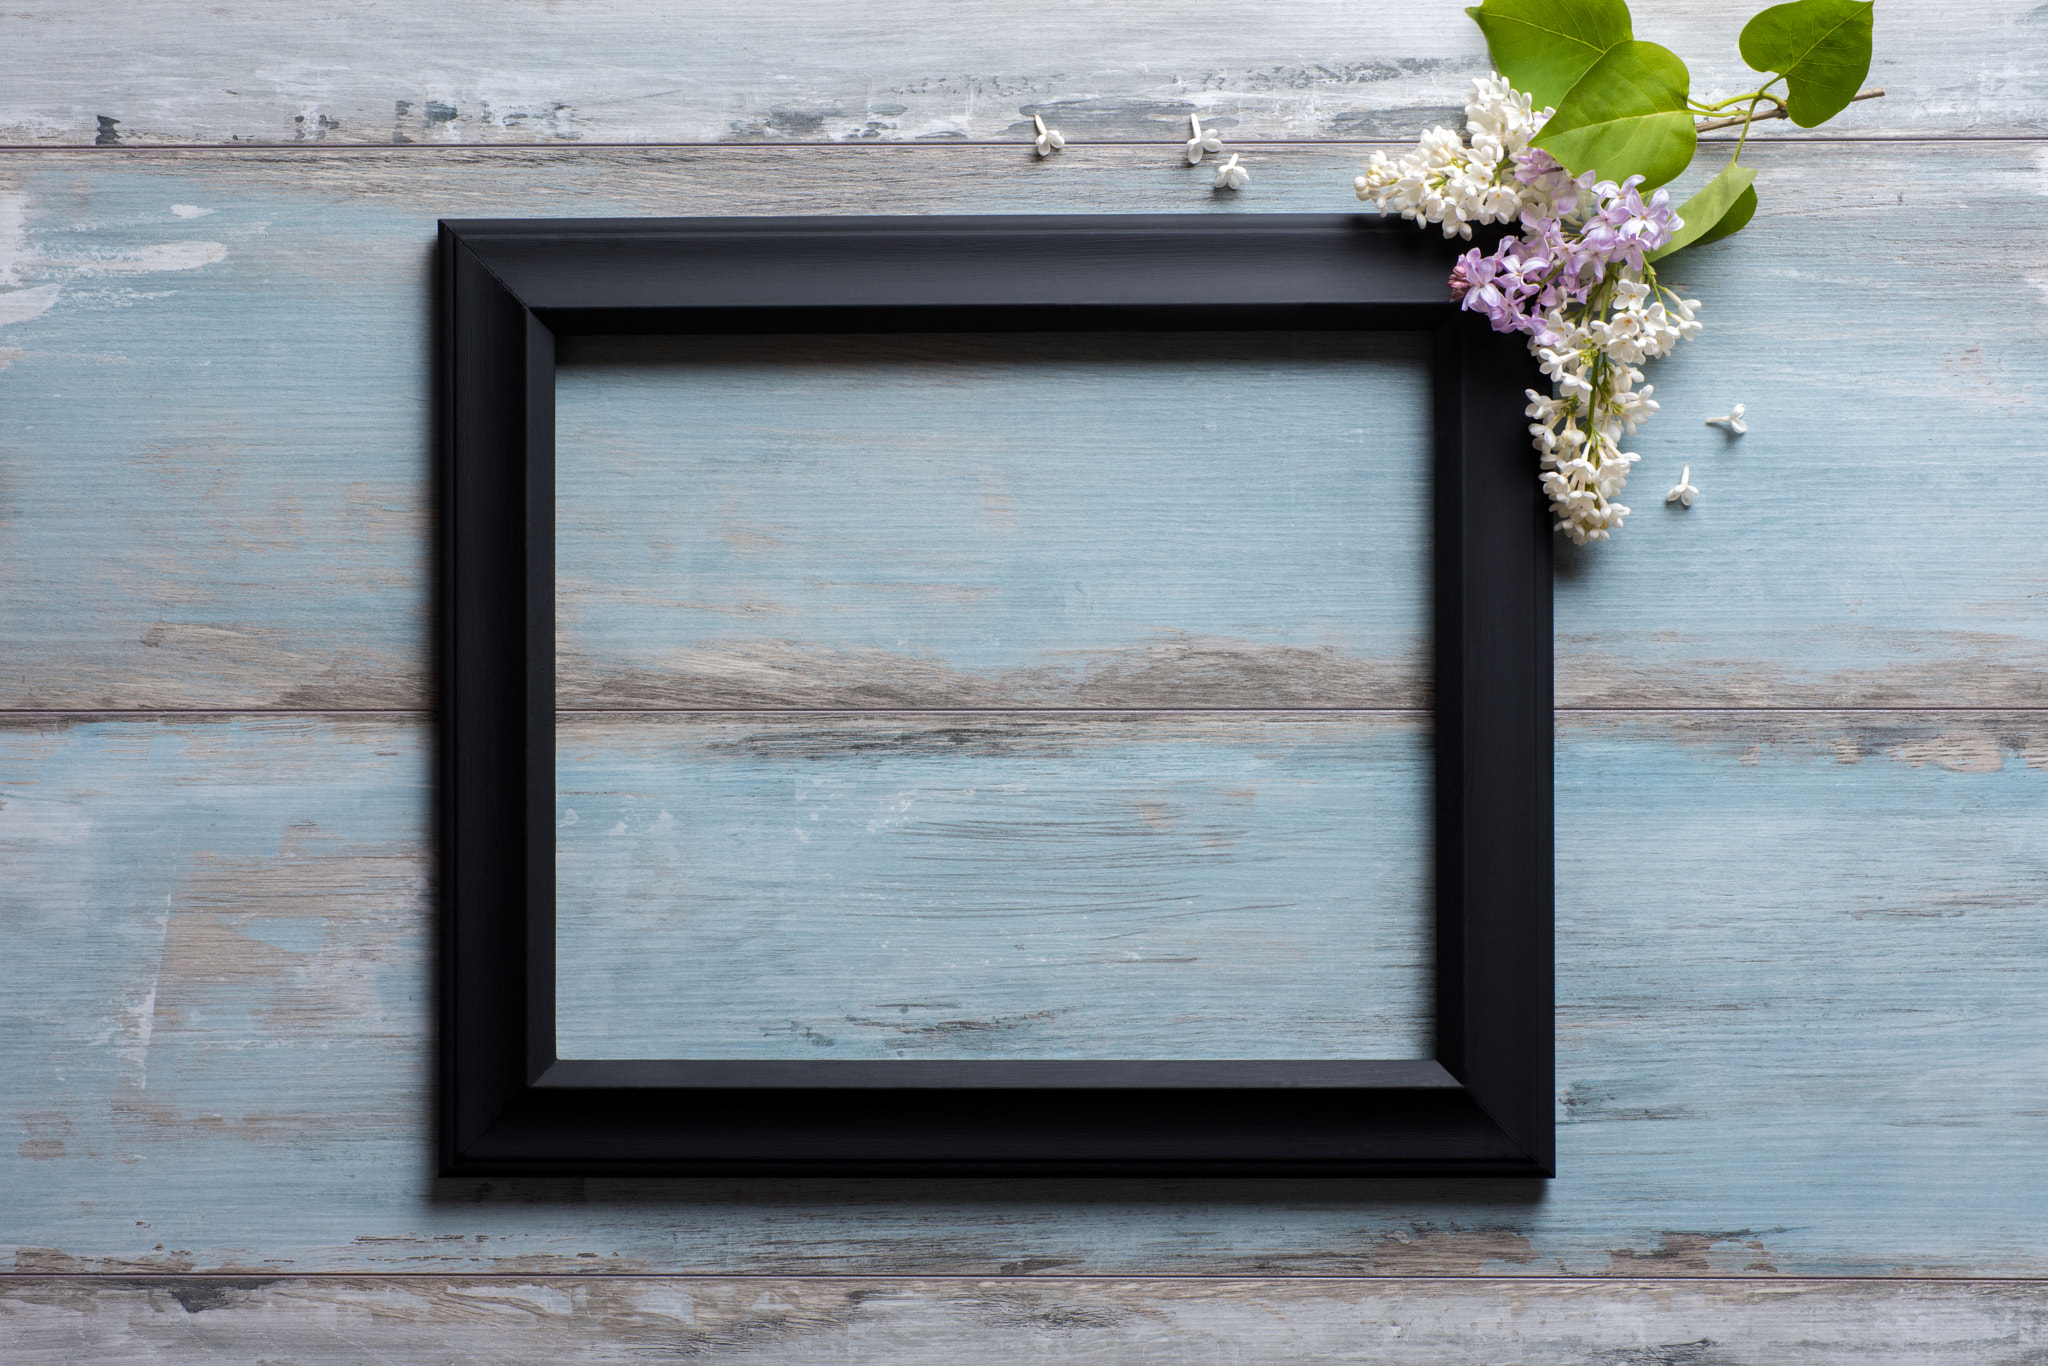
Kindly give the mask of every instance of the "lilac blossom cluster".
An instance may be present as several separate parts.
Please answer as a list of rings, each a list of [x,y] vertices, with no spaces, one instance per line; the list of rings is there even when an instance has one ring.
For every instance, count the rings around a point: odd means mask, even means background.
[[[1528,391],[1531,431],[1557,526],[1579,544],[1607,538],[1631,510],[1615,501],[1638,455],[1622,451],[1619,442],[1658,409],[1637,365],[1662,356],[1702,329],[1693,314],[1699,305],[1658,284],[1648,258],[1683,226],[1661,188],[1645,202],[1636,176],[1616,185],[1589,172],[1575,178],[1544,151],[1527,146],[1552,111],[1531,111],[1529,99],[1494,76],[1477,81],[1467,108],[1469,142],[1442,128],[1425,133],[1416,151],[1395,162],[1378,153],[1354,187],[1360,199],[1469,240],[1472,224],[1519,222],[1521,236],[1504,238],[1492,252],[1469,251],[1456,263],[1450,283],[1465,308],[1485,314],[1497,331],[1523,331],[1555,390],[1550,396]]]

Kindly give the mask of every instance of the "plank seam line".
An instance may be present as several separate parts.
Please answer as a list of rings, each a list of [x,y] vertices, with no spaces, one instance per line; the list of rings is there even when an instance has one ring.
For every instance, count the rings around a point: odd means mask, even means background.
[[[937,715],[1048,716],[1097,715],[1430,715],[1432,707],[1343,708],[1262,707],[988,708],[961,707],[851,708],[763,708],[558,708],[556,716],[633,716],[644,715],[763,716],[818,715],[851,716]],[[1950,705],[1946,706],[1858,707],[1754,707],[1719,706],[1621,707],[1561,706],[1552,709],[1558,715],[1642,714],[1647,715],[1707,713],[1800,715],[1804,714],[2038,713],[2048,713],[2048,707]]]
[[[1425,707],[1346,708],[1140,707],[1061,707],[1027,708],[928,707],[886,708],[789,708],[660,708],[640,709],[580,708],[558,709],[555,714],[560,716],[825,716],[866,717],[901,716],[950,716],[961,715],[1005,717],[1145,716],[1406,715],[1428,716],[1433,709]]]
[[[1181,708],[1159,707],[1109,708],[729,708],[559,709],[555,715],[569,717],[697,716],[734,718],[812,716],[865,717],[974,715],[978,716],[1051,717],[1137,715],[1240,716],[1336,715],[1383,716],[1430,715],[1431,708]],[[1934,706],[1741,707],[1729,706],[1604,707],[1560,706],[1553,709],[1558,716],[1642,715],[1646,716],[1719,715],[1789,716],[1861,715],[2048,715],[2048,706],[1972,705]],[[0,708],[0,717],[145,719],[158,718],[260,718],[380,717],[432,719],[437,713],[431,708],[221,708]]]
[[[378,152],[402,155],[487,151],[629,151],[633,150],[784,151],[795,149],[912,149],[924,151],[1010,149],[1029,148],[1029,141],[989,140],[950,140],[941,142],[590,142],[280,143],[228,143],[0,144],[0,154],[67,153],[83,152],[98,155],[168,152],[282,153],[289,155]],[[1785,146],[1849,144],[2048,142],[2048,130],[2016,133],[1933,133],[1752,137],[1751,143]],[[1235,140],[1232,145],[1267,152],[1342,147],[1391,147],[1412,145],[1413,138],[1377,138],[1373,139],[1317,139]],[[1178,149],[1181,143],[1109,139],[1075,145],[1095,148]],[[1735,136],[1708,136],[1700,140],[1708,145],[1736,142]]]
[[[1357,1283],[1396,1285],[1435,1283],[1483,1283],[1501,1285],[1634,1286],[1719,1285],[1760,1286],[2011,1285],[2048,1286],[2048,1277],[1833,1275],[1738,1276],[1732,1275],[1629,1276],[1388,1274],[1383,1275],[1215,1273],[1075,1273],[1070,1274],[931,1272],[828,1273],[816,1272],[654,1272],[560,1271],[546,1272],[378,1271],[380,1272],[259,1270],[172,1272],[151,1271],[0,1272],[0,1281],[104,1280],[182,1282],[197,1280],[347,1280],[380,1281],[432,1280],[533,1282],[579,1280],[728,1282],[733,1281],[875,1282],[1154,1283],[1266,1284]]]

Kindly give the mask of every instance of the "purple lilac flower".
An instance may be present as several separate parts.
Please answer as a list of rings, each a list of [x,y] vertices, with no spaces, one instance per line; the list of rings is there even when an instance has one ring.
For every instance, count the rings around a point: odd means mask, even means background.
[[[1523,242],[1531,253],[1539,255],[1561,267],[1544,288],[1538,300],[1540,307],[1553,308],[1568,302],[1583,302],[1590,282],[1582,276],[1595,257],[1555,217],[1539,218],[1525,213],[1522,220]]]
[[[1472,285],[1468,268],[1477,268],[1482,255],[1478,248],[1473,248],[1458,259],[1453,268],[1449,280],[1450,287],[1455,298],[1463,301]]]
[[[1596,258],[1595,279],[1602,278],[1606,266],[1620,261],[1639,271],[1644,267],[1644,254],[1664,245],[1683,223],[1670,208],[1666,191],[1659,188],[1645,206],[1637,188],[1643,177],[1631,176],[1619,187],[1608,181],[1594,186],[1600,208],[1585,222],[1581,239]]]
[[[1566,335],[1552,328],[1549,315],[1538,313],[1531,316],[1531,325],[1529,329],[1533,346],[1555,348],[1563,346],[1567,340]]]
[[[1515,177],[1519,183],[1536,186],[1545,176],[1553,176],[1563,171],[1563,167],[1542,148],[1529,147],[1515,155]]]
[[[1522,238],[1504,238],[1491,253],[1470,250],[1454,265],[1449,284],[1464,309],[1486,314],[1496,332],[1526,331],[1538,346],[1558,346],[1566,339],[1546,320],[1546,312],[1571,304],[1584,304],[1591,286],[1604,278],[1606,267],[1619,262],[1641,271],[1646,253],[1664,245],[1682,224],[1660,188],[1646,205],[1638,192],[1642,177],[1633,175],[1621,184],[1596,180],[1592,171],[1573,179],[1548,155],[1535,148],[1517,158],[1516,179],[1528,185],[1549,177],[1563,181],[1553,188],[1570,194],[1568,202],[1546,187],[1558,209],[1546,217],[1525,209],[1521,216]],[[1581,228],[1572,228],[1560,218],[1585,194],[1596,208]]]
[[[1530,147],[1515,155],[1515,180],[1537,190],[1550,204],[1552,214],[1559,216],[1576,211],[1580,197],[1591,190],[1594,173],[1589,171],[1576,179],[1543,149]]]
[[[1541,291],[1543,277],[1550,271],[1550,262],[1524,242],[1505,237],[1491,254],[1482,255],[1476,248],[1466,254],[1453,269],[1452,287],[1460,292],[1463,308],[1487,314],[1495,331],[1531,331],[1532,320],[1523,307]]]

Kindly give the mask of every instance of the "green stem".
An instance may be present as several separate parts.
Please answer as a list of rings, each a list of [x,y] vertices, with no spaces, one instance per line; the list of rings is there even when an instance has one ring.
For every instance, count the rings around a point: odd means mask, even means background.
[[[1770,86],[1776,84],[1778,77],[1757,90],[1740,94],[1711,104],[1706,104],[1688,99],[1688,103],[1696,110],[1709,113],[1716,112],[1753,99],[1769,90]]]
[[[1661,300],[1668,299],[1674,313],[1680,301],[1680,297],[1676,290],[1663,286],[1658,279],[1653,267],[1646,264],[1644,273],[1647,281],[1655,292],[1655,297]]]
[[[1784,78],[1780,76],[1774,76],[1773,80],[1753,92],[1753,96],[1745,112],[1741,133],[1738,139],[1738,145],[1730,161],[1731,166],[1738,162],[1756,115],[1756,106],[1761,100],[1769,99],[1782,110],[1786,107],[1783,102],[1767,94],[1771,87]]]

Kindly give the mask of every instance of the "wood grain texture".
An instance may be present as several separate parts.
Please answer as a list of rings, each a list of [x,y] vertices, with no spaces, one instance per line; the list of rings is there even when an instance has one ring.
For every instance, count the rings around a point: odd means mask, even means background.
[[[2048,903],[2048,713],[1564,714],[1558,740],[1560,1177],[1554,1182],[436,1181],[429,1174],[430,873],[426,858],[428,730],[404,718],[26,719],[6,732],[0,814],[9,1084],[0,1094],[3,1241],[17,1272],[360,1271],[895,1273],[1060,1270],[1128,1275],[2048,1275],[2039,1079],[2048,1061],[2037,1005],[2048,985],[2041,916]]]
[[[565,708],[734,707],[1427,707],[1430,695],[1428,338],[1410,334],[1049,336],[643,339],[564,347],[557,391],[557,704]]]
[[[0,163],[0,190],[20,212],[20,233],[0,241],[3,388],[17,425],[0,439],[8,470],[0,630],[11,643],[0,701],[15,707],[404,707],[424,704],[428,437],[426,276],[434,215],[1326,209],[1348,200],[1353,151],[1311,148],[1260,154],[1254,188],[1233,200],[1150,149],[1103,150],[1046,164],[1007,149],[816,148],[630,152],[305,152],[40,153]],[[1557,696],[1567,706],[2033,706],[2043,702],[2048,633],[2036,596],[2047,569],[2048,484],[2036,478],[2048,336],[2037,324],[2047,166],[2037,145],[1993,143],[1760,149],[1762,213],[1741,239],[1701,249],[1675,272],[1705,302],[1706,334],[1651,370],[1665,412],[1637,437],[1636,515],[1614,543],[1559,555]],[[1752,432],[1735,440],[1699,424],[1739,400],[1750,407]],[[1687,512],[1660,504],[1683,463],[1704,497]],[[660,676],[606,703],[675,701]],[[1960,215],[2001,229],[1958,235],[1929,229]],[[1927,477],[1935,438],[1968,456]],[[632,581],[631,541],[609,575]],[[930,669],[972,668],[934,649]]]
[[[926,714],[565,717],[557,734],[557,1043],[562,1057],[996,1058],[1418,1058],[1431,1056],[1431,762],[1427,714]]]
[[[1184,1366],[1343,1361],[1389,1366],[1542,1366],[1565,1361],[1603,1366],[1865,1366],[1869,1363],[1963,1366],[2032,1361],[2048,1346],[2048,1309],[2034,1286],[1913,1282],[1610,1282],[1597,1285],[1494,1280],[1376,1281],[1258,1279],[1149,1282],[1059,1279],[694,1280],[592,1276],[546,1278],[29,1278],[0,1285],[0,1345],[18,1362],[165,1363],[362,1360],[588,1364],[656,1359],[800,1363],[1111,1362],[1124,1366]]]
[[[0,1131],[1,1354],[10,1361],[707,1360],[1586,1363],[1598,1366],[2032,1362],[2048,1354],[2042,1283],[1951,1278],[2048,1275],[2042,1113],[2047,710],[1564,714],[1558,744],[1561,1178],[1553,1183],[436,1182],[429,1174],[429,730],[420,716],[16,717],[0,738]],[[420,708],[427,694],[428,259],[437,214],[1295,211],[1342,209],[1361,148],[1253,146],[1248,191],[1220,197],[1174,156],[1190,110],[1242,145],[1261,139],[1402,139],[1454,113],[1484,54],[1460,7],[1287,7],[955,4],[939,9],[595,3],[196,9],[156,0],[88,0],[0,14],[0,491],[0,707]],[[1667,412],[1643,432],[1632,523],[1614,544],[1560,555],[1558,699],[1572,707],[2043,707],[2042,275],[2048,6],[1880,5],[1873,79],[1891,90],[1815,136],[1767,126],[1755,227],[1680,264],[1710,330],[1651,374]],[[1738,90],[1737,12],[1700,0],[1637,0],[1638,32],[1686,55],[1700,89]],[[675,670],[640,670],[599,704],[673,706]],[[1075,141],[1043,166],[1021,144],[1039,109]],[[920,667],[983,686],[989,660],[936,647]],[[1657,505],[1682,462],[1705,495],[1688,513]],[[1756,423],[1739,441],[1696,426],[1740,400]],[[238,142],[292,150],[143,153],[136,145]],[[717,150],[598,151],[604,141],[719,143]],[[490,142],[586,144],[576,153],[464,150]],[[1010,142],[1010,147],[856,147],[843,142]],[[773,1279],[647,1279],[692,1269]],[[630,538],[599,576],[637,570]]]
[[[1262,11],[1255,22],[1226,0],[1189,0],[1168,12],[1144,3],[1057,0],[1024,8],[987,0],[888,7],[809,0],[766,8],[734,0],[677,7],[652,0],[597,0],[572,6],[463,0],[393,13],[367,0],[327,0],[311,8],[189,7],[170,0],[24,0],[0,21],[0,139],[17,144],[209,143],[660,142],[1028,140],[1032,113],[1043,111],[1077,143],[1107,139],[1180,143],[1193,110],[1234,138],[1408,137],[1419,121],[1447,119],[1488,64],[1482,37],[1455,2],[1370,8],[1323,0]],[[2039,132],[2048,122],[2048,25],[2036,0],[1924,1],[1878,7],[1873,78],[1891,97],[1850,109],[1831,132]],[[1720,95],[1754,88],[1735,43],[1747,10],[1705,0],[1637,0],[1635,34],[1673,47],[1691,66],[1695,90]],[[1780,123],[1764,136],[1798,135]]]

